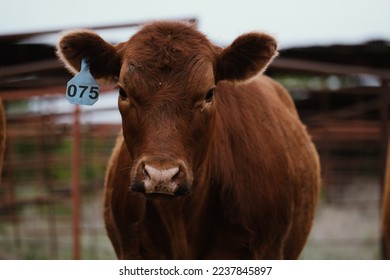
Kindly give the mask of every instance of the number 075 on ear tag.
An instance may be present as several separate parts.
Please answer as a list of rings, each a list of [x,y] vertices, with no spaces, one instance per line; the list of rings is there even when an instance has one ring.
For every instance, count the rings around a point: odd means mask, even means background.
[[[87,105],[91,106],[97,102],[99,93],[99,85],[93,77],[90,72],[89,63],[89,58],[83,58],[81,62],[81,68],[79,73],[70,80],[67,84],[66,94],[66,98],[70,103],[74,104],[83,105]]]

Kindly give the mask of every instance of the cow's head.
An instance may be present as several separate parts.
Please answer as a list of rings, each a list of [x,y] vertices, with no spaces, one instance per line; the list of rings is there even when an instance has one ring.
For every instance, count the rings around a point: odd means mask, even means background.
[[[234,81],[244,81],[263,71],[277,53],[275,40],[266,34],[258,33],[251,33],[240,36],[229,46],[223,49],[215,46],[202,34],[189,25],[181,23],[160,22],[147,25],[126,42],[115,45],[109,44],[96,34],[90,31],[76,31],[65,34],[58,43],[58,55],[68,68],[75,73],[80,70],[80,62],[83,57],[89,57],[91,74],[96,78],[115,81],[119,90],[118,104],[122,119],[123,132],[128,151],[133,161],[131,169],[131,189],[152,196],[178,196],[190,193],[192,185],[205,160],[212,142],[218,99],[218,82],[225,80]]]

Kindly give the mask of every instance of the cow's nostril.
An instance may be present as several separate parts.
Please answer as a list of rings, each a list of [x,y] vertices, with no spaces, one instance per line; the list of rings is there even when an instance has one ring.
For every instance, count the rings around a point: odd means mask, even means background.
[[[172,176],[171,181],[172,182],[174,182],[178,180],[180,172],[181,172],[179,168],[176,174]]]
[[[143,174],[145,178],[145,179],[149,179],[150,181],[151,177],[148,172],[146,168],[144,166],[143,170]]]
[[[185,196],[191,194],[191,191],[188,185],[181,185],[176,189],[175,194],[175,195],[180,196]]]
[[[131,191],[143,193],[145,193],[145,186],[143,182],[138,182],[140,183],[136,183],[131,186]]]

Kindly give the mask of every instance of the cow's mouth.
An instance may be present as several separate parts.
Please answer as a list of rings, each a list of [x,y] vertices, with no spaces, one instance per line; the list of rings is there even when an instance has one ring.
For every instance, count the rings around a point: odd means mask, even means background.
[[[133,184],[130,189],[134,192],[138,192],[144,194],[146,198],[151,199],[156,199],[169,200],[173,199],[187,196],[191,194],[190,187],[187,185],[178,185],[174,192],[171,192],[166,189],[162,188],[157,188],[152,191],[150,190],[147,191],[146,187],[144,182],[138,182],[140,183]]]
[[[152,193],[146,194],[146,193],[144,194],[147,199],[156,200],[172,200],[178,198],[178,196],[173,195],[169,194],[157,193]]]

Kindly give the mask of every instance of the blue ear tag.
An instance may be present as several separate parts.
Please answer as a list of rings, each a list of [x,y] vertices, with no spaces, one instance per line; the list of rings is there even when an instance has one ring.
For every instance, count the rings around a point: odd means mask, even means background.
[[[86,105],[92,106],[93,104],[97,102],[99,93],[99,85],[93,77],[90,72],[89,63],[89,58],[83,58],[81,62],[81,69],[79,73],[70,80],[67,84],[66,94],[66,98],[69,102],[73,104]]]

